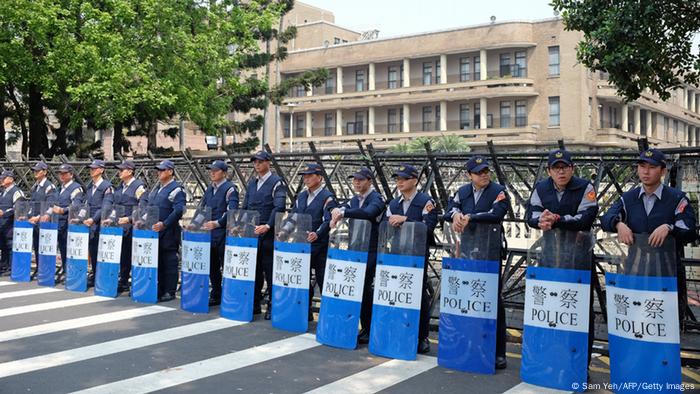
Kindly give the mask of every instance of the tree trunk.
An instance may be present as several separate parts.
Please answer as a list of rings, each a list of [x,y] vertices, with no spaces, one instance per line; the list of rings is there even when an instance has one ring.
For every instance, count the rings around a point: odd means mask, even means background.
[[[22,147],[22,151],[27,153],[26,145],[29,145],[28,150],[29,157],[36,158],[41,154],[47,153],[48,147],[48,133],[47,126],[45,122],[45,116],[41,91],[36,85],[32,84],[29,87],[29,96],[28,100],[29,108],[29,136],[28,141],[23,138]]]
[[[148,151],[154,152],[157,147],[157,121],[151,121],[148,126],[147,131],[147,147]]]
[[[124,136],[123,135],[123,123],[119,121],[115,121],[113,127],[114,128],[113,135],[113,157],[116,161],[117,155],[122,153]]]
[[[0,159],[6,159],[6,142],[5,119],[7,115],[5,111],[5,105],[6,95],[4,87],[0,91]]]

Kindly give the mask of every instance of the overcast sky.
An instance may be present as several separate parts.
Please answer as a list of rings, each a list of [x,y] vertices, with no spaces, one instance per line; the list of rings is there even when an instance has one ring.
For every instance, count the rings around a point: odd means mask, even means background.
[[[554,17],[554,12],[549,4],[550,0],[488,0],[484,1],[462,0],[301,0],[302,2],[328,10],[334,13],[338,25],[360,31],[378,29],[380,38],[480,24],[489,22],[491,16],[495,16],[497,21],[522,20],[533,20]],[[698,45],[700,41],[700,35],[696,35],[694,42],[694,53],[698,53]]]

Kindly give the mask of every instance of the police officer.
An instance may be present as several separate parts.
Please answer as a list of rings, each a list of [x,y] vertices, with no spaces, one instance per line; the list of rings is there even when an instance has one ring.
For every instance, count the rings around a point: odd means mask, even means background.
[[[83,188],[78,183],[74,181],[74,168],[69,164],[62,164],[57,170],[61,186],[56,195],[55,204],[49,212],[58,216],[58,246],[61,257],[62,267],[56,274],[56,282],[60,283],[63,279],[65,273],[67,246],[68,218],[68,211],[71,206],[82,204],[84,196]]]
[[[89,256],[91,269],[91,273],[88,277],[88,286],[94,286],[99,240],[99,235],[100,229],[102,208],[104,204],[111,208],[113,201],[113,190],[111,182],[103,178],[106,163],[102,160],[95,160],[89,165],[91,180],[86,187],[86,199],[89,209],[89,216],[82,223],[90,228],[89,239]]]
[[[692,242],[696,237],[696,219],[694,211],[685,193],[679,190],[662,184],[663,178],[666,174],[666,157],[662,152],[656,149],[648,149],[640,154],[637,166],[637,174],[642,184],[624,193],[605,214],[601,220],[602,230],[618,233],[618,237],[621,242],[630,245],[634,242],[634,233],[644,233],[649,234],[648,243],[654,247],[661,246],[668,236],[675,237],[676,247],[680,251],[685,243]],[[677,269],[679,304],[680,317],[684,317],[686,311],[687,295],[685,279],[685,269],[680,259],[677,259]]]
[[[430,343],[428,339],[429,331],[430,310],[431,298],[428,292],[428,281],[427,274],[429,246],[435,245],[434,232],[438,219],[438,214],[435,208],[435,204],[430,196],[422,192],[417,191],[418,175],[418,170],[410,164],[403,164],[391,175],[395,179],[400,196],[392,200],[388,205],[384,219],[392,226],[399,227],[406,222],[423,222],[427,228],[427,237],[421,303],[419,331],[418,353],[428,353],[430,349]]]
[[[122,226],[123,232],[122,248],[121,253],[119,282],[117,292],[123,292],[128,290],[131,264],[133,232],[132,225],[132,216],[134,208],[147,201],[146,187],[142,181],[135,178],[134,174],[136,166],[132,160],[126,160],[116,166],[121,183],[116,189],[113,196],[114,204],[124,206],[123,216],[118,219],[118,224]]]
[[[502,224],[510,205],[509,198],[505,187],[497,183],[491,181],[489,164],[485,157],[479,156],[474,156],[467,161],[466,168],[472,183],[461,186],[450,200],[444,217],[445,221],[453,223],[453,229],[460,233],[475,223]],[[496,359],[496,369],[505,369],[507,365],[506,356],[506,333],[505,310],[501,292],[501,277],[499,274],[497,324]]]
[[[280,177],[270,172],[270,165],[271,155],[265,151],[258,151],[251,158],[256,174],[248,183],[245,198],[242,209],[257,211],[260,216],[260,223],[255,229],[255,234],[259,237],[257,258],[254,303],[254,314],[261,313],[260,301],[262,296],[263,278],[267,284],[268,295],[272,287],[275,214],[285,211],[286,188]],[[271,319],[271,301],[263,318],[267,320]]]
[[[211,231],[211,250],[210,273],[211,291],[209,301],[210,306],[219,305],[221,301],[222,283],[222,271],[224,258],[227,217],[228,209],[238,209],[239,203],[239,195],[237,187],[227,179],[228,166],[223,160],[215,160],[208,166],[211,183],[206,190],[202,199],[201,206],[211,208],[210,217],[202,218],[202,228]],[[199,219],[195,216],[195,221]]]
[[[372,186],[373,173],[367,168],[362,167],[351,176],[353,188],[356,194],[346,203],[332,210],[332,216],[331,227],[335,227],[336,223],[343,218],[347,218],[368,220],[371,224],[370,240],[364,284],[360,317],[361,330],[358,336],[359,343],[369,343],[372,306],[373,302],[373,285],[376,269],[377,248],[379,224],[386,205],[382,196]]]
[[[566,230],[586,232],[590,231],[598,211],[596,192],[591,182],[573,175],[574,171],[574,163],[569,152],[561,148],[550,152],[548,156],[547,170],[549,177],[537,183],[530,198],[526,215],[526,219],[529,226],[546,232],[555,228]],[[594,337],[594,330],[593,295],[596,270],[595,265],[591,263],[591,283],[590,290],[588,360],[590,364],[591,353]]]
[[[152,230],[159,233],[158,288],[159,302],[166,302],[174,299],[178,281],[178,252],[181,241],[181,229],[179,223],[184,211],[185,203],[185,194],[181,185],[173,179],[175,167],[173,162],[169,160],[164,160],[156,166],[158,173],[158,182],[148,196],[148,207],[159,207],[158,221],[153,225]]]
[[[49,206],[54,203],[56,191],[55,185],[47,179],[48,166],[45,162],[39,161],[32,168],[33,174],[35,179],[35,183],[31,190],[29,221],[34,225],[33,234],[33,248],[37,262],[39,253],[39,227],[38,223],[41,221],[48,221],[49,217],[46,213],[41,211],[43,203]],[[32,274],[32,279],[36,276],[38,269],[38,263],[37,267]]]
[[[24,195],[14,181],[14,175],[12,171],[7,170],[0,173],[0,182],[3,189],[0,197],[0,274],[10,273],[11,267],[11,259],[13,235],[14,215],[14,204],[19,200],[24,198]]]
[[[311,243],[311,251],[310,264],[315,274],[316,283],[322,293],[329,238],[331,216],[330,211],[338,206],[334,196],[323,184],[322,170],[320,165],[316,163],[309,163],[301,173],[306,189],[299,194],[291,213],[310,214],[312,221],[312,228],[307,237],[307,241]],[[311,311],[311,305],[315,287],[311,283],[309,298],[309,321],[313,320],[313,315]]]

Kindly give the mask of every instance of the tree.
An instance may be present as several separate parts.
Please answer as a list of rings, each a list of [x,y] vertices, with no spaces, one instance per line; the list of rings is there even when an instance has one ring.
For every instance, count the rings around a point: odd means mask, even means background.
[[[429,142],[433,152],[439,153],[462,152],[468,152],[471,150],[466,140],[462,136],[448,135],[442,135],[438,137],[420,137],[413,139],[407,143],[402,143],[392,146],[388,151],[392,153],[416,153],[425,152],[425,143]]]
[[[636,100],[647,87],[665,101],[670,97],[670,90],[681,87],[685,84],[698,85],[700,75],[700,57],[692,52],[692,38],[700,29],[700,2],[693,0],[647,0],[625,1],[595,0],[553,0],[551,4],[555,10],[561,12],[566,30],[582,30],[585,38],[578,44],[577,55],[580,62],[592,70],[608,72],[610,80],[617,88],[619,94],[629,100]]]

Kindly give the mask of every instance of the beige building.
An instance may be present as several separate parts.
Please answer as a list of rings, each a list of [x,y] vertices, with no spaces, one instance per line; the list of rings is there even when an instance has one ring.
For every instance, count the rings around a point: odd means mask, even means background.
[[[380,39],[335,25],[332,12],[297,2],[294,10],[285,17],[284,25],[296,24],[298,32],[286,60],[278,65],[275,76],[282,79],[321,67],[329,70],[330,76],[325,85],[306,91],[296,88],[280,107],[273,108],[268,119],[269,143],[279,149],[307,149],[307,142],[314,141],[321,150],[356,146],[356,140],[371,142],[378,147],[387,147],[421,136],[459,135],[477,149],[491,140],[502,149],[536,149],[564,139],[567,146],[584,149],[634,148],[638,137],[645,135],[653,146],[697,146],[700,142],[700,89],[691,86],[675,91],[666,103],[647,92],[636,102],[624,103],[603,75],[591,72],[577,63],[575,48],[583,33],[565,31],[560,18],[528,22],[502,22]]]

